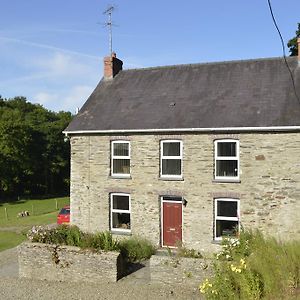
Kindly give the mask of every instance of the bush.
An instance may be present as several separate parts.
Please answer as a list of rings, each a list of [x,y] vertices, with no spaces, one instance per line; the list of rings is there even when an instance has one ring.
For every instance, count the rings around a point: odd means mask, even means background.
[[[121,242],[113,238],[111,233],[107,231],[93,234],[83,232],[76,226],[59,225],[55,228],[44,227],[40,226],[33,227],[27,234],[28,239],[32,242],[73,246],[76,246],[85,249],[109,251],[119,251],[127,258],[129,262],[136,262],[150,258],[152,254],[154,254],[155,250],[154,246],[146,239],[138,237],[132,237]]]
[[[155,253],[155,247],[147,239],[137,236],[135,236],[120,242],[120,248],[122,255],[126,257],[127,258],[129,262],[139,262],[143,260],[148,259]]]
[[[116,240],[114,240],[111,233],[107,231],[103,232],[101,232],[93,234],[89,234],[87,233],[83,234],[83,238],[80,247],[85,248],[108,251],[119,251],[119,242]]]
[[[239,240],[232,240],[228,239],[224,240],[222,247],[222,251],[216,255],[214,263],[214,277],[210,279],[206,279],[200,286],[200,292],[206,295],[207,299],[260,299],[264,298],[269,299],[288,299],[292,297],[299,291],[300,263],[300,241],[294,241],[285,243],[279,242],[273,238],[266,238],[258,231],[254,232],[242,232]]]
[[[83,232],[76,226],[59,225],[58,227],[54,228],[45,227],[39,226],[34,227],[28,232],[27,236],[30,241],[35,242],[51,244],[66,245],[71,246],[75,246],[86,249],[87,248],[96,250],[113,251],[119,251],[119,245],[118,241],[113,239],[110,232],[105,232],[93,234],[85,233]]]

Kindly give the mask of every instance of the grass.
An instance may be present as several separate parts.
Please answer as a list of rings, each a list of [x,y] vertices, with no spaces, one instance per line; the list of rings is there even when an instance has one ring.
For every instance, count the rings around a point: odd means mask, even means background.
[[[13,232],[7,231],[8,232],[0,231],[0,242],[1,240],[0,247],[0,251],[6,250],[7,249],[12,248],[20,244],[20,243],[26,239],[26,238],[24,235]]]
[[[57,198],[37,200],[20,200],[15,202],[7,203],[1,203],[0,210],[0,231],[2,226],[3,227],[29,226],[46,224],[55,223],[57,214],[56,201],[57,201],[58,210],[69,203],[69,197],[64,197],[62,198]],[[29,211],[30,215],[29,217],[18,217],[18,213],[22,211]],[[7,212],[7,217],[5,211],[5,207]]]
[[[15,202],[6,203],[4,202],[0,202],[0,251],[14,247],[21,243],[26,237],[21,233],[25,232],[33,226],[40,225],[44,225],[56,223],[56,221],[58,210],[64,206],[69,204],[69,197],[64,197],[62,198],[43,199],[31,200],[19,200]],[[24,217],[18,217],[18,213],[23,211],[29,211],[30,216]]]

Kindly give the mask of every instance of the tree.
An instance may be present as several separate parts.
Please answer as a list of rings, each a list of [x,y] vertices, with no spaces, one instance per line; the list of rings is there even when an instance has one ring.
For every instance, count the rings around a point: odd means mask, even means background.
[[[73,116],[68,112],[62,112],[56,113],[48,110],[40,105],[27,102],[26,98],[22,97],[16,97],[12,99],[4,99],[0,97],[0,198],[8,198],[25,195],[60,195],[68,193],[69,187],[69,156],[70,148],[69,143],[65,143],[62,132],[71,120]]]
[[[300,38],[300,23],[298,23],[298,28],[295,33],[297,35],[294,38],[290,39],[288,43],[287,44],[288,47],[290,52],[290,56],[297,56],[298,54],[298,46],[297,39]]]

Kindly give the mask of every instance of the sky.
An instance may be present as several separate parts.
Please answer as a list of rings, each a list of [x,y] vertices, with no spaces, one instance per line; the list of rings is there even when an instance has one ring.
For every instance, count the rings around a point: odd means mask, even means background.
[[[81,107],[92,92],[103,75],[103,57],[109,54],[109,40],[108,29],[103,24],[108,20],[103,13],[112,3],[115,8],[113,15],[113,49],[124,63],[123,67],[127,69],[168,65],[247,59],[282,56],[282,48],[278,34],[272,22],[267,0],[217,0],[213,1],[195,0],[160,0],[143,1],[139,0],[116,0],[112,1],[85,0],[0,0],[0,94],[4,99],[23,95],[28,101],[41,104],[47,109],[55,111],[70,111],[75,114],[76,109]],[[271,0],[273,11],[286,44],[289,39],[295,36],[297,25],[300,21],[300,0]]]

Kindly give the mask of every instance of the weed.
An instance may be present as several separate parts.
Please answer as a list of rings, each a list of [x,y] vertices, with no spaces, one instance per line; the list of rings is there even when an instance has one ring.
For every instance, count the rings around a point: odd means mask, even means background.
[[[214,263],[214,276],[210,279],[205,280],[200,286],[200,292],[206,295],[207,299],[259,299],[263,298],[272,299],[288,298],[293,296],[299,287],[300,253],[300,241],[295,241],[284,243],[280,242],[273,238],[269,237],[264,237],[260,231],[250,232],[242,231],[239,240],[232,240],[228,239],[224,240],[222,247],[222,251],[216,255]]]
[[[194,249],[190,249],[184,246],[185,245],[181,242],[177,242],[176,245],[177,249],[176,254],[177,257],[194,258],[203,258],[203,255],[198,251]]]

